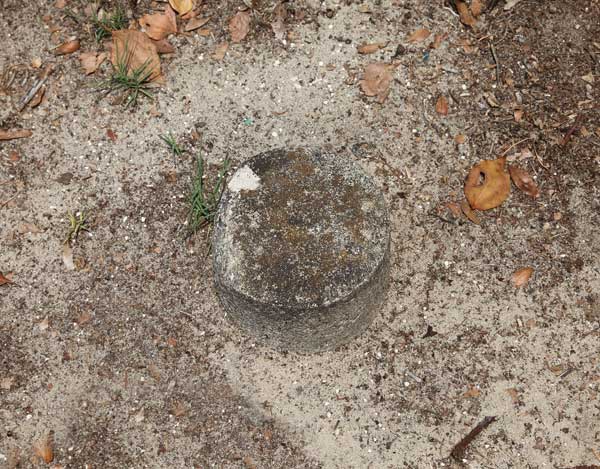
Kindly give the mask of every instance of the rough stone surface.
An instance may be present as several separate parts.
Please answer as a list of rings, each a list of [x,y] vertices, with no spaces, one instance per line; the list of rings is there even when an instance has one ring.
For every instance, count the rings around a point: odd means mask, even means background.
[[[219,208],[214,235],[214,266],[216,287],[225,309],[237,323],[261,341],[282,349],[313,351],[331,348],[357,335],[368,325],[384,299],[388,278],[389,222],[384,199],[380,191],[358,165],[346,157],[319,150],[292,149],[271,151],[255,156],[238,169],[228,183]]]

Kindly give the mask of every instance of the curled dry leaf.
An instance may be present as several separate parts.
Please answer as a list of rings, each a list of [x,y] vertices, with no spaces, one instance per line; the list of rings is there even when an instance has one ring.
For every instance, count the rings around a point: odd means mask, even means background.
[[[392,78],[391,65],[383,63],[372,63],[367,66],[362,80],[360,80],[360,87],[366,96],[377,96],[377,100],[379,103],[383,103],[389,93],[389,88]]]
[[[187,32],[193,31],[205,25],[210,19],[211,18],[204,18],[196,17],[189,20],[184,29]]]
[[[428,38],[431,34],[430,31],[424,28],[422,28],[415,31],[409,36],[408,40],[410,43],[414,43],[421,42]]]
[[[513,165],[509,165],[509,171],[510,175],[513,182],[521,191],[534,198],[537,198],[539,195],[539,189],[537,185],[533,179],[528,172],[521,168]]]
[[[215,51],[212,57],[219,61],[223,60],[224,57],[229,46],[230,45],[226,42],[222,42],[216,46]]]
[[[140,18],[139,23],[149,37],[157,41],[164,39],[169,35],[177,32],[176,14],[171,7],[167,6],[164,12],[165,13],[147,14]]]
[[[374,43],[370,44],[364,44],[360,45],[357,49],[359,54],[370,54],[376,52],[381,49],[385,47],[388,43]]]
[[[161,68],[160,61],[156,47],[153,41],[144,32],[128,29],[127,30],[112,31],[113,46],[111,52],[111,62],[116,67],[121,63],[125,62],[128,72],[145,67],[145,70],[150,73],[149,81],[162,82]]]
[[[189,12],[193,9],[194,5],[194,4],[193,0],[169,0],[169,3],[171,7],[181,15],[183,15]]]
[[[10,130],[6,130],[0,129],[0,141],[5,140],[9,140],[23,138],[27,138],[32,135],[32,131],[26,129]]]
[[[519,269],[513,273],[512,278],[512,282],[515,287],[519,288],[526,284],[530,279],[534,271],[533,267],[525,267],[520,269]]]
[[[42,459],[46,464],[50,463],[54,460],[53,447],[53,440],[52,433],[49,433],[35,444],[33,448],[35,455]]]
[[[435,108],[436,112],[440,115],[445,116],[448,114],[448,103],[447,99],[443,96],[439,96],[439,97],[436,102]]]
[[[454,141],[458,144],[464,144],[466,140],[466,136],[463,134],[458,134],[454,137]]]
[[[70,54],[76,51],[80,48],[80,43],[78,39],[74,39],[66,42],[62,44],[53,50],[54,55],[65,55]]]
[[[79,57],[82,67],[87,75],[94,73],[107,57],[107,53],[103,52],[99,54],[95,52],[82,52]]]
[[[231,36],[233,42],[241,42],[247,35],[250,29],[250,16],[249,12],[245,11],[240,11],[233,16],[229,22],[229,29]]]
[[[486,210],[494,208],[502,204],[507,198],[510,192],[510,176],[505,170],[505,166],[506,158],[502,157],[495,160],[485,160],[481,161],[471,169],[466,179],[464,190],[465,195],[471,207],[477,210]]]

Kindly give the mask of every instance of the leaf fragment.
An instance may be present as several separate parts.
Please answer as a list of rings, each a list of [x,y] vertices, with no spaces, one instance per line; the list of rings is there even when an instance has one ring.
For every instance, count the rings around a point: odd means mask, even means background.
[[[465,181],[464,192],[471,208],[478,210],[488,210],[496,207],[500,205],[507,199],[510,192],[510,178],[509,174],[505,169],[506,157],[501,157],[495,160],[483,160],[471,169]]]
[[[471,207],[466,199],[463,199],[460,207],[465,216],[473,223],[478,225],[481,224],[481,220],[477,214]]]
[[[33,448],[35,455],[40,458],[47,464],[52,462],[54,458],[53,447],[53,442],[52,431],[49,434],[42,438],[35,444]]]
[[[171,7],[181,15],[183,15],[189,12],[193,9],[194,5],[194,4],[193,0],[169,0],[169,3]]]
[[[212,57],[219,61],[223,60],[224,57],[229,46],[228,42],[222,42],[216,46],[215,51]]]
[[[64,264],[68,270],[75,270],[75,265],[73,259],[73,252],[71,247],[69,243],[67,242],[63,244],[62,255],[62,259]]]
[[[184,29],[187,32],[193,31],[205,25],[210,19],[209,17],[203,18],[199,17],[195,17],[188,21]]]
[[[364,44],[360,45],[357,49],[359,54],[363,54],[364,55],[373,53],[383,48],[388,44],[386,43],[372,43],[370,44]]]
[[[124,61],[128,72],[143,69],[149,74],[149,81],[161,82],[162,78],[160,61],[155,43],[143,32],[130,29],[112,31],[112,36],[113,44],[111,52],[111,62],[116,69]]]
[[[390,70],[393,68],[391,65],[381,62],[377,63],[372,63],[367,66],[364,73],[363,78],[359,83],[362,91],[367,96],[376,96],[379,103],[383,103],[389,94],[389,88],[392,78],[392,74]]]
[[[477,23],[477,21],[469,9],[468,5],[464,1],[460,0],[456,0],[455,5],[460,17],[461,22],[466,25],[472,27]]]
[[[513,284],[517,289],[523,286],[528,283],[535,270],[531,267],[524,267],[514,272],[511,279]]]
[[[63,43],[53,50],[53,53],[58,56],[63,55],[67,55],[72,53],[76,51],[80,48],[80,43],[78,39],[74,39]]]
[[[169,5],[165,9],[164,13],[146,14],[139,19],[139,23],[149,37],[157,41],[164,39],[169,35],[177,32],[176,16],[174,11]]]
[[[32,135],[32,131],[27,129],[7,130],[0,129],[0,141],[5,140],[10,140],[14,139],[27,138]]]
[[[509,165],[509,171],[510,175],[513,182],[521,191],[534,198],[537,198],[539,195],[539,189],[537,185],[533,179],[528,172],[523,169],[519,167],[514,165]]]
[[[86,75],[93,74],[104,61],[107,57],[107,53],[103,52],[99,54],[95,52],[91,51],[92,52],[82,52],[79,56],[80,61]]]
[[[1,271],[0,274],[0,286],[10,284],[14,283],[13,282],[9,277],[10,277],[10,274],[7,274],[7,276],[4,276]]]
[[[412,33],[408,38],[408,42],[413,43],[421,42],[428,38],[430,36],[431,32],[428,30],[424,28],[420,28]]]
[[[246,37],[249,32],[250,28],[250,15],[248,11],[240,11],[231,18],[229,22],[229,29],[231,36],[233,42],[240,42]]]
[[[448,114],[448,102],[445,96],[441,95],[437,99],[435,107],[436,112],[440,115],[445,116]]]

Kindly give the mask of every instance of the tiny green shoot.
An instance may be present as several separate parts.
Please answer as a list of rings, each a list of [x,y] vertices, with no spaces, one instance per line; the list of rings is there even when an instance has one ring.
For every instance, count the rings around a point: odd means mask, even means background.
[[[69,228],[67,236],[64,242],[66,244],[76,240],[79,235],[82,231],[89,231],[89,226],[87,216],[84,211],[73,214],[70,210],[67,213],[69,224]]]
[[[187,224],[187,237],[192,235],[205,226],[211,224],[214,220],[224,187],[227,172],[230,165],[230,159],[225,159],[217,175],[217,177],[211,189],[207,188],[205,182],[206,178],[205,169],[205,162],[199,154],[196,161],[195,173],[193,177],[189,199],[189,208]]]
[[[116,56],[117,58],[112,75],[106,80],[99,84],[100,89],[108,90],[109,93],[114,92],[122,92],[125,107],[136,104],[140,96],[144,96],[150,99],[154,99],[150,88],[153,70],[151,66],[151,60],[149,59],[140,66],[132,70],[129,70],[129,64],[133,55],[129,51],[126,43],[125,50],[121,55],[116,49]]]
[[[108,13],[101,17],[96,15],[91,19],[94,26],[94,35],[97,42],[100,42],[110,35],[112,31],[124,29],[128,27],[128,19],[125,11],[121,5],[119,5],[110,13]]]

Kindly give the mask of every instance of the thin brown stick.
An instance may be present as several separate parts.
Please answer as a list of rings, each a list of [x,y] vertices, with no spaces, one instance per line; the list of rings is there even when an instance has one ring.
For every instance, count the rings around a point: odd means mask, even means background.
[[[498,418],[495,416],[487,416],[468,433],[460,442],[456,444],[450,454],[455,460],[460,461],[462,460],[465,452],[470,443],[486,428]]]
[[[560,144],[562,145],[560,146],[565,146],[570,140],[575,131],[578,130],[579,127],[581,123],[583,116],[582,114],[578,114],[572,127],[568,130]]]

